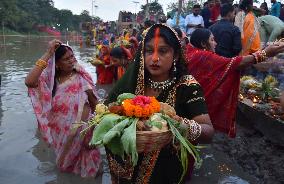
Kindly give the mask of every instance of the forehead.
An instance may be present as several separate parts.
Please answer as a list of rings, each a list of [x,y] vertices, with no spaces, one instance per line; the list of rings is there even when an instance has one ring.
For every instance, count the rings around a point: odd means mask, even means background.
[[[71,55],[73,55],[73,53],[69,48],[65,48],[67,49],[67,51],[62,58],[64,59],[70,56]]]
[[[158,42],[158,46],[161,47],[169,47],[171,46],[166,43],[164,38],[163,37],[159,37]],[[154,47],[155,38],[153,38],[144,44],[146,45],[144,46],[149,47]]]

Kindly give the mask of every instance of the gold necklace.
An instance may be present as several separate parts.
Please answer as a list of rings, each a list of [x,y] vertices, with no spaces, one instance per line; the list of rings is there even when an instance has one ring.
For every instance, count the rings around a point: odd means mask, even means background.
[[[72,76],[73,74],[73,72],[71,72],[68,77],[67,77],[65,81],[69,80]],[[60,77],[58,77],[59,84],[60,83],[62,82]]]

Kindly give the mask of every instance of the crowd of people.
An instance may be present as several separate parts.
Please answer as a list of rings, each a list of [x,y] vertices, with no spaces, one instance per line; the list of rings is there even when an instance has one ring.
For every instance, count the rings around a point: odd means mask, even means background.
[[[233,4],[208,1],[204,6],[200,16],[201,5],[194,5],[192,11],[183,21],[184,26],[175,27],[173,22],[170,18],[154,24],[150,21],[146,21],[143,30],[124,30],[122,34],[117,36],[106,36],[97,42],[97,53],[95,59],[98,84],[115,84],[108,96],[107,103],[113,102],[118,95],[126,92],[138,95],[155,96],[159,101],[168,103],[176,110],[179,122],[187,127],[189,135],[196,134],[192,127],[199,131],[196,139],[190,141],[195,144],[202,143],[210,143],[215,131],[220,131],[232,137],[236,137],[236,110],[239,90],[241,70],[258,63],[266,61],[267,57],[272,57],[284,51],[284,42],[273,42],[264,47],[261,43],[263,32],[269,34],[264,38],[270,42],[275,41],[283,33],[279,30],[283,26],[277,25],[277,31],[271,28],[274,17],[282,24],[281,20],[276,16],[280,5],[273,4],[270,14],[256,18],[252,0],[242,0],[237,9]],[[26,82],[38,122],[38,126],[44,140],[55,150],[57,164],[61,171],[77,173],[84,177],[97,176],[101,167],[101,157],[98,149],[88,147],[88,136],[82,138],[79,133],[86,126],[86,122],[91,116],[98,101],[95,86],[90,76],[78,63],[71,48],[63,44],[58,40],[52,40],[49,45],[47,52],[36,62],[34,67],[27,76]],[[139,154],[139,160],[136,167],[132,168],[120,159],[110,154],[111,160],[110,168],[113,183],[161,183],[170,184],[177,183],[182,173],[182,166],[173,145],[169,145],[158,152],[152,152],[148,154]],[[188,175],[183,180],[189,180],[193,169],[193,158],[188,158],[190,163]]]

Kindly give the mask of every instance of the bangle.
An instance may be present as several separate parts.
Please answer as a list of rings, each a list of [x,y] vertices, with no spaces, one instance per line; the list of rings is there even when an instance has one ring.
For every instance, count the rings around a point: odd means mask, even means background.
[[[46,68],[48,64],[47,61],[43,60],[44,59],[41,59],[37,60],[37,61],[35,65],[41,68],[41,69],[45,69]]]
[[[261,58],[262,56],[262,61],[261,62],[265,61],[267,58],[267,54],[265,50],[263,50],[260,52]]]
[[[194,141],[200,137],[201,133],[201,125],[199,124],[194,120],[189,120],[185,118],[183,118],[183,122],[188,125],[188,134],[187,138],[191,141]]]
[[[262,51],[258,51],[251,54],[254,56],[255,60],[254,64],[255,64],[265,61],[267,59],[267,55],[265,50],[260,50]]]

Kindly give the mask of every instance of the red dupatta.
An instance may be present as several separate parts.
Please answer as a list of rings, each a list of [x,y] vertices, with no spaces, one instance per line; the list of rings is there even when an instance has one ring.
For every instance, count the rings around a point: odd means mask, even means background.
[[[236,110],[238,98],[239,89],[240,81],[240,73],[237,69],[243,57],[227,58],[223,57],[216,54],[212,52],[194,48],[189,44],[186,49],[185,55],[187,62],[187,66],[189,71],[195,78],[200,84],[203,89],[208,110],[212,123],[215,129],[228,134],[231,137],[235,137],[236,133],[235,125],[236,117]]]

